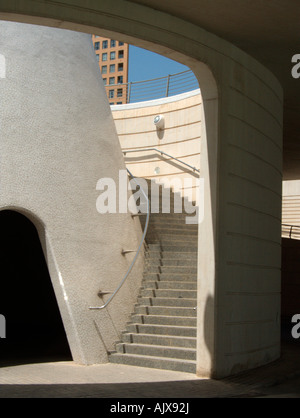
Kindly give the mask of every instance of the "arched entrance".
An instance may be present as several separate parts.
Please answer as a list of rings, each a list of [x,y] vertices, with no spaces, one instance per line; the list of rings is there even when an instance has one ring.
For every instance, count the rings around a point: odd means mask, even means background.
[[[0,310],[6,319],[6,339],[0,339],[0,364],[60,360],[72,360],[69,347],[46,263],[36,228],[30,220],[21,214],[14,211],[5,210],[0,212],[0,252],[1,256],[0,260],[1,272]]]
[[[96,33],[96,29],[103,29],[108,37],[116,38],[116,34],[122,34],[123,41],[131,43],[140,38],[135,44],[142,47],[153,46],[152,50],[189,65],[198,78],[203,98],[203,118],[201,159],[200,168],[205,180],[204,195],[204,220],[199,227],[198,292],[197,315],[198,319],[197,374],[218,378],[227,376],[268,363],[280,356],[279,328],[280,294],[280,240],[282,133],[282,118],[283,100],[281,87],[273,75],[256,61],[233,45],[188,22],[143,6],[138,5],[132,9],[124,2],[103,2],[93,13],[93,9],[61,3],[57,6],[41,4],[37,9],[35,2],[30,16],[30,6],[24,7],[24,2],[10,2],[1,15],[4,19],[13,19],[13,13],[17,13],[16,19],[24,22],[42,24],[90,33]],[[83,350],[87,351],[88,344],[84,327],[78,327],[72,316],[72,325],[76,331],[76,344],[81,350],[80,357],[84,359]],[[82,309],[76,319],[81,324],[86,312]],[[77,269],[70,280],[74,286],[79,275]],[[81,224],[82,230],[90,232],[94,230]],[[66,199],[62,193],[60,201],[65,203]],[[95,362],[94,357],[83,363]],[[64,213],[71,219],[67,209]],[[85,253],[90,255],[92,247]],[[53,241],[60,242],[56,236]],[[84,270],[82,276],[88,277]]]

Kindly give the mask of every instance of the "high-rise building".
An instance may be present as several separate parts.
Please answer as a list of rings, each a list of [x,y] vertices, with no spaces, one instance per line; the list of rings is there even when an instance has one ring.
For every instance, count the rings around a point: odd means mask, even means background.
[[[99,62],[99,66],[106,89],[107,95],[110,105],[123,104],[127,103],[128,64],[129,52],[129,45],[120,41],[93,35],[92,39],[96,55]]]

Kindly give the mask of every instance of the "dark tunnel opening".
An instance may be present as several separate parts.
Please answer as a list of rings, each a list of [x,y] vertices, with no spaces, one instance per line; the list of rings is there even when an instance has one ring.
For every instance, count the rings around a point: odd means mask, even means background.
[[[0,255],[1,259],[0,284],[0,314],[4,315],[6,322],[6,338],[0,339],[0,365],[55,361],[68,361],[72,360],[71,354],[55,295],[40,241],[36,228],[30,220],[18,212],[5,210],[0,212]]]

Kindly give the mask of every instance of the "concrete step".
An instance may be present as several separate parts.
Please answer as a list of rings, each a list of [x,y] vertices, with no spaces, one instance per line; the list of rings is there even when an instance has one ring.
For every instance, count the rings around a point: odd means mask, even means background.
[[[161,252],[158,248],[154,249],[147,249],[147,253],[145,253],[145,262],[152,262],[152,260],[159,263],[161,261],[165,260],[166,262],[170,261],[170,263],[174,263],[173,259],[174,260],[181,260],[185,261],[187,260],[191,263],[195,263],[195,265],[197,265],[198,257],[198,255],[196,251],[189,252],[183,251],[169,251],[162,250]]]
[[[197,261],[196,257],[193,261],[190,259],[186,259],[183,255],[182,257],[178,259],[172,258],[174,259],[160,258],[150,258],[146,259],[146,263],[149,267],[150,265],[157,266],[163,266],[174,267],[172,266],[182,267],[191,266],[191,265],[195,268],[197,268]]]
[[[194,236],[198,236],[198,231],[195,229],[190,228],[187,226],[182,225],[180,226],[171,226],[169,227],[165,225],[164,226],[158,225],[152,225],[151,232],[160,234],[181,235]]]
[[[159,259],[163,260],[167,259],[168,260],[177,259],[181,259],[192,260],[197,262],[198,255],[196,251],[194,252],[181,252],[163,251],[152,249],[151,251],[149,248],[145,254],[145,258],[146,260],[155,259]]]
[[[145,288],[147,289],[141,289],[140,294],[141,297],[146,297],[171,298],[195,299],[197,298],[197,291],[192,290],[174,289],[151,289]]]
[[[136,333],[130,333],[126,332],[122,334],[122,338],[123,342],[139,344],[148,344],[161,345],[171,347],[183,347],[192,349],[196,349],[197,341],[195,337],[186,337],[167,335],[169,336],[161,335],[156,335]]]
[[[156,265],[154,264],[155,262],[157,266],[165,265],[166,266],[180,266],[192,265],[193,267],[197,267],[198,265],[198,261],[196,256],[194,257],[185,256],[185,254],[181,254],[179,257],[169,258],[169,254],[166,254],[166,257],[163,257],[157,253],[146,256],[145,259],[145,265]]]
[[[185,236],[179,236],[173,237],[165,235],[157,235],[159,234],[153,235],[153,234],[146,237],[146,245],[156,244],[161,246],[162,250],[174,251],[181,252],[181,249],[187,252],[191,251],[192,252],[197,252],[198,245],[197,240],[192,237],[188,237],[188,239],[185,239]],[[193,246],[194,250],[191,249]]]
[[[185,317],[183,316],[192,317],[196,317],[197,315],[197,311],[195,307],[183,307],[153,306],[149,306],[136,304],[134,308],[134,312],[137,314],[149,315],[168,316],[174,316],[179,317],[177,316]]]
[[[190,327],[196,327],[196,317],[190,317],[186,316],[182,317],[176,316],[169,316],[149,315],[135,314],[131,316],[131,321],[135,323],[147,324],[170,325]]]
[[[187,212],[179,207],[167,206],[154,207],[150,205],[150,215],[149,220],[152,225],[160,221],[173,223],[172,222],[176,221],[180,224],[188,226],[198,227],[198,224],[195,218],[196,216],[196,211],[193,207]],[[144,205],[139,207],[140,216],[142,222],[145,222],[146,216],[143,215],[147,215],[148,205]],[[193,222],[187,221],[187,218],[192,218]]]
[[[180,227],[185,227],[190,229],[194,229],[198,231],[198,224],[188,224],[184,221],[187,215],[186,213],[182,214],[171,214],[173,216],[167,216],[170,214],[159,213],[160,214],[150,213],[150,225],[159,226],[159,225],[173,227],[171,226]]]
[[[142,305],[155,306],[159,306],[180,307],[190,307],[195,308],[197,305],[197,299],[177,298],[171,298],[153,297],[155,298],[147,297],[139,297],[138,299],[138,303]]]
[[[168,224],[184,226],[188,228],[194,229],[198,229],[198,224],[194,222],[196,216],[192,214],[185,214],[173,213],[169,214],[161,213],[158,214],[150,213],[149,221],[149,225],[150,229],[159,225],[163,225]],[[144,227],[146,219],[146,213],[143,213],[143,215],[139,217],[141,223]],[[193,223],[188,223],[191,222]]]
[[[166,200],[172,200],[176,199],[176,201],[184,201],[188,203],[186,204],[191,204],[192,201],[187,197],[182,195],[180,191],[175,191],[166,187],[163,185],[148,183],[147,189],[148,193],[148,198],[152,200],[157,200],[163,196],[165,201]]]
[[[191,360],[169,359],[160,357],[144,356],[138,356],[131,354],[126,354],[114,353],[109,356],[110,362],[114,363],[130,365],[142,367],[162,369],[184,372],[189,373],[196,373],[196,362]]]
[[[159,281],[143,280],[142,283],[142,287],[145,289],[174,289],[193,290],[197,290],[197,282],[195,281],[189,281],[191,282],[185,281]]]
[[[175,233],[164,233],[158,232],[160,233],[155,233],[155,231],[151,231],[147,232],[146,239],[146,241],[151,243],[159,238],[159,242],[165,243],[168,244],[172,242],[174,246],[175,245],[180,245],[184,246],[184,243],[189,245],[191,244],[198,245],[198,236],[196,235],[192,235],[184,234],[186,235]]]
[[[193,274],[189,273],[185,274],[166,273],[152,272],[145,272],[143,278],[144,276],[144,280],[148,280],[153,281],[151,280],[166,281],[180,281],[184,282],[197,281],[197,274],[193,273]]]
[[[151,201],[150,206],[151,211],[150,212],[151,220],[156,220],[161,218],[165,220],[171,220],[169,221],[180,219],[185,220],[185,216],[194,216],[196,211],[199,209],[193,205],[186,204],[186,206],[182,205],[182,207],[179,207],[176,202],[176,206],[172,203],[169,211],[169,206],[167,205],[161,206],[161,201],[159,208],[155,205],[151,207]],[[146,210],[146,205],[141,206],[141,210]]]
[[[147,267],[147,272],[151,273],[169,273],[167,274],[173,273],[178,275],[179,274],[197,274],[197,267],[189,266],[165,266],[167,265],[157,266],[150,265],[148,266]]]
[[[146,240],[148,248],[148,251],[159,251],[165,253],[174,252],[187,253],[191,254],[192,253],[197,253],[198,251],[198,245],[192,245],[191,243],[187,244],[188,243],[184,244],[172,243],[172,242],[165,244],[167,243],[155,243],[147,242],[147,238]]]
[[[159,357],[163,357],[188,360],[196,360],[196,349],[187,348],[169,347],[158,345],[152,345],[129,343],[131,344],[125,343],[120,343],[116,345],[116,349],[117,353],[138,355]]]
[[[156,242],[148,242],[146,243],[147,247],[147,252],[161,252],[163,257],[168,256],[169,259],[169,254],[173,252],[176,253],[181,253],[185,254],[189,257],[197,257],[198,255],[198,247],[195,245],[190,244],[192,243],[188,243],[188,245],[178,245],[171,242],[172,243]]]
[[[191,210],[195,204],[190,201],[187,197],[183,197],[179,194],[169,193],[169,190],[163,189],[158,193],[155,191],[149,194],[148,198],[152,205],[153,211],[156,211],[158,207],[168,208],[169,206],[173,207],[175,206],[179,212],[180,211],[187,212]]]
[[[147,324],[131,323],[127,325],[127,332],[136,333],[160,335],[171,335],[185,337],[196,337],[196,327],[172,326],[153,324]]]
[[[187,274],[191,273],[196,274],[197,272],[197,266],[198,264],[196,259],[193,260],[189,259],[169,259],[171,260],[165,259],[154,260],[148,259],[150,260],[145,260],[145,270],[150,273],[153,272],[157,272],[157,268],[160,273],[167,273],[171,272],[177,274]]]
[[[187,200],[184,200],[171,197],[171,199],[168,199],[168,196],[162,196],[151,198],[150,203],[151,213],[155,215],[156,214],[161,214],[163,215],[171,213],[174,214],[186,214],[190,215],[190,214],[198,209],[195,205]],[[144,209],[144,205],[145,204],[141,205],[141,209]]]
[[[186,215],[182,218],[178,218],[170,219],[172,218],[164,219],[162,214],[160,217],[153,214],[149,221],[149,226],[154,229],[161,229],[159,228],[168,229],[173,229],[181,231],[191,232],[198,233],[198,225],[196,224],[187,224],[185,221]]]
[[[167,198],[164,202],[161,197],[160,199],[150,199],[150,206],[151,214],[170,214],[168,213],[177,214],[182,214],[189,215],[196,210],[195,206],[188,202],[178,200],[170,199],[170,204]],[[145,211],[147,207],[146,203],[142,202],[144,203],[139,205],[139,209],[142,211]]]
[[[154,201],[155,201],[162,197],[163,195],[165,201],[171,200],[171,201],[175,199],[179,202],[182,201],[186,201],[188,205],[191,201],[186,196],[182,196],[181,192],[179,191],[175,191],[175,192],[171,189],[164,187],[166,186],[160,185],[155,184],[152,188],[153,184],[149,183],[148,188],[148,198]]]

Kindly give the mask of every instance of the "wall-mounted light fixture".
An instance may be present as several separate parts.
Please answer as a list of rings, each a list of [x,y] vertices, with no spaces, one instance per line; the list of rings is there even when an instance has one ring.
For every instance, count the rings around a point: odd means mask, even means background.
[[[157,115],[154,119],[154,123],[157,129],[160,130],[164,129],[165,124],[165,120],[163,115]]]

